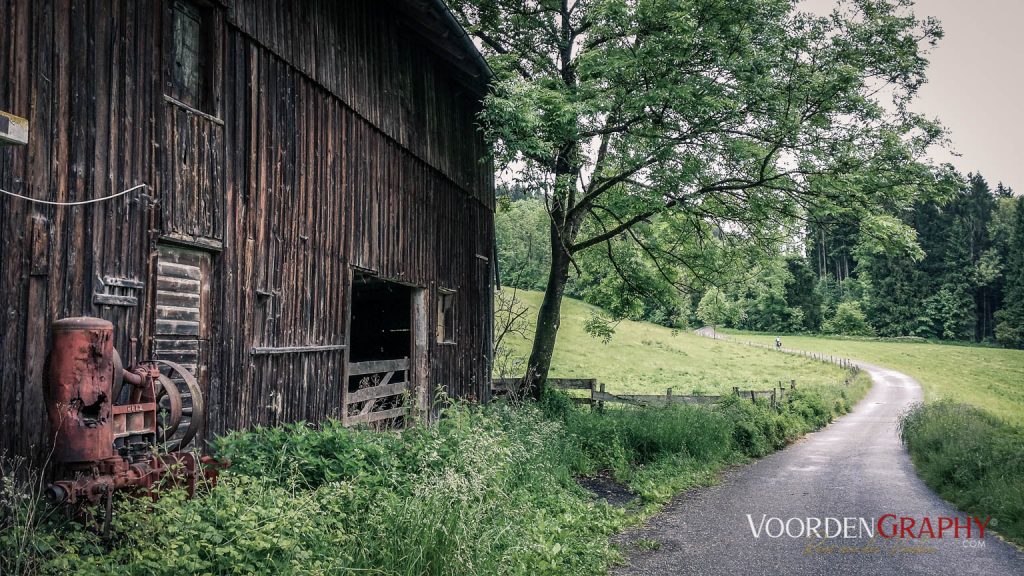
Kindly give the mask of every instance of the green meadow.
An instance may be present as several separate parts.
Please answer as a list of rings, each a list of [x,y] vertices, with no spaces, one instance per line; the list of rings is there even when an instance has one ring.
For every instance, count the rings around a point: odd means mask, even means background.
[[[625,320],[618,324],[610,341],[606,344],[585,332],[584,323],[599,309],[574,299],[565,298],[562,305],[561,322],[550,376],[565,378],[596,378],[605,384],[609,393],[663,394],[670,386],[675,394],[717,394],[731,391],[734,386],[749,389],[770,388],[780,382],[796,380],[798,384],[832,385],[842,382],[846,374],[841,368],[797,357],[701,337],[688,330],[675,330],[651,323]],[[530,307],[528,335],[532,336],[536,312],[542,297],[542,293],[519,290],[516,296]],[[527,357],[530,349],[529,338],[512,337],[508,343],[520,356]]]
[[[1018,350],[922,342],[873,339],[852,339],[811,336],[783,336],[783,344],[787,347],[856,359],[906,373],[919,381],[924,389],[926,402],[946,399],[975,406],[1011,422],[1024,425],[1024,351]],[[774,341],[774,335],[727,330],[733,338],[769,344]]]

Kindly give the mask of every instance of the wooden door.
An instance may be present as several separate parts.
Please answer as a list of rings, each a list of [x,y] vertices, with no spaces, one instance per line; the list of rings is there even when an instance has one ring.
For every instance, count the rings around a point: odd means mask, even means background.
[[[156,292],[154,301],[153,326],[151,346],[152,358],[171,361],[181,365],[195,376],[204,395],[208,393],[210,344],[210,286],[211,260],[208,252],[196,249],[172,245],[159,245],[156,268]],[[191,398],[188,387],[179,379],[177,383],[183,400],[183,410],[187,419],[180,428],[184,429],[191,412]],[[196,440],[201,445],[202,437]]]

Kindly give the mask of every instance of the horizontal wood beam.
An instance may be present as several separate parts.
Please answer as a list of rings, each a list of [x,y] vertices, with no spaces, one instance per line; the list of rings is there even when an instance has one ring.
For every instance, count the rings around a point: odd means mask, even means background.
[[[547,378],[547,382],[552,388],[565,389],[574,389],[589,390],[597,388],[597,379],[591,379],[552,378]],[[501,390],[511,386],[517,385],[521,380],[517,378],[498,378],[492,380],[492,390]]]
[[[353,416],[349,417],[348,422],[350,425],[362,423],[370,423],[381,420],[404,416],[408,412],[408,408],[401,407],[397,408]]]
[[[402,358],[404,359],[368,361],[348,364],[348,372],[349,376],[356,376],[361,375],[400,371],[409,369],[410,363],[408,358]]]
[[[592,401],[611,402],[616,402],[641,405],[660,404],[711,404],[718,401],[723,397],[715,395],[674,395],[670,396],[662,395],[643,395],[627,394],[617,395],[599,391],[594,391],[591,397]]]
[[[408,388],[408,382],[396,382],[362,389],[348,393],[346,403],[348,405],[360,402],[381,398],[403,394]]]
[[[24,145],[28,143],[29,135],[29,124],[27,119],[4,112],[0,111],[0,145]]]
[[[346,345],[341,344],[337,345],[317,345],[297,346],[275,347],[253,347],[251,350],[251,355],[265,355],[292,354],[311,353],[346,350]]]
[[[125,295],[117,295],[101,293],[98,293],[93,295],[93,303],[99,305],[130,307],[135,307],[138,303],[137,297]]]

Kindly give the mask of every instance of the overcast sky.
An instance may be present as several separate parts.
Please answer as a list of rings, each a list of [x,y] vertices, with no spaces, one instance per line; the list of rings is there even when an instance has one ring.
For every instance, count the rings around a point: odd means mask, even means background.
[[[941,21],[945,35],[931,54],[928,74],[929,82],[921,90],[914,110],[930,117],[939,117],[951,132],[952,149],[961,155],[935,154],[935,160],[951,162],[963,173],[980,171],[994,188],[999,180],[1014,188],[1017,194],[1024,194],[1024,36],[1024,0],[916,0],[915,12],[919,17],[934,16]],[[816,12],[828,11],[834,0],[807,0],[806,6]]]

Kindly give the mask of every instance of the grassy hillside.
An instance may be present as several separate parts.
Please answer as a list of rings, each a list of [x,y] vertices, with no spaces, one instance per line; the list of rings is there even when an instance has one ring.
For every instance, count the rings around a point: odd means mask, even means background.
[[[781,381],[797,380],[798,384],[835,384],[842,381],[846,373],[839,368],[795,357],[700,337],[687,330],[674,331],[665,327],[644,322],[622,321],[616,328],[615,334],[607,345],[585,333],[583,326],[597,308],[567,297],[563,303],[561,321],[551,375],[555,377],[596,378],[605,383],[608,392],[662,394],[671,386],[675,394],[701,393],[712,394],[731,391],[733,385],[745,388],[769,388]],[[532,337],[536,312],[542,297],[540,292],[518,291],[518,297],[531,308],[529,318],[531,324],[528,334]],[[510,344],[523,358],[529,355],[530,341],[524,338],[513,338]]]
[[[946,398],[978,407],[1016,423],[1024,423],[1024,351],[959,345],[860,339],[834,339],[812,336],[784,336],[783,343],[787,347],[849,357],[880,365],[909,374],[922,383],[928,402]],[[737,338],[767,343],[774,342],[774,336],[747,333],[729,330],[730,334]]]

